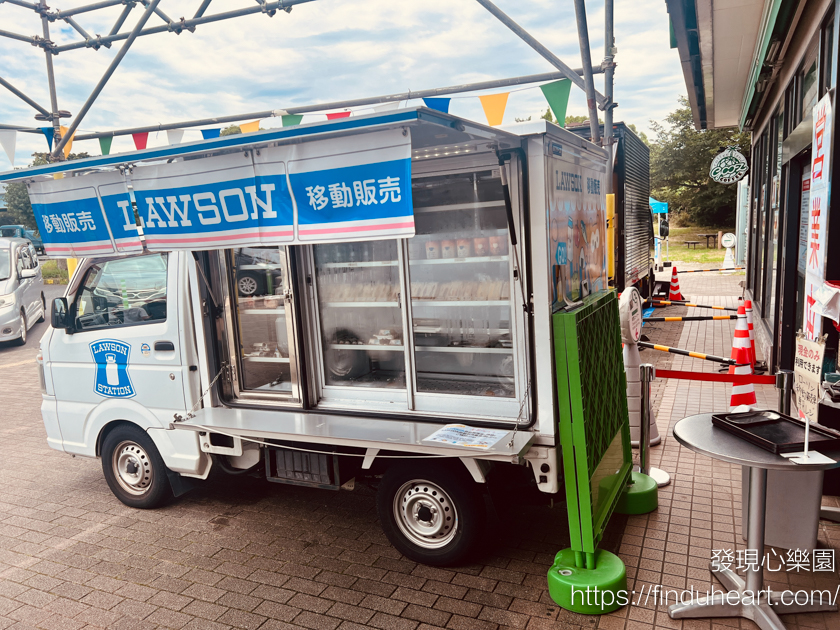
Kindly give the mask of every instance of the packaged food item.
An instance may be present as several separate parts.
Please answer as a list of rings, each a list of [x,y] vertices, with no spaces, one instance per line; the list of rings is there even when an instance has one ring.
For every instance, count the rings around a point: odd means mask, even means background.
[[[471,256],[472,252],[472,243],[471,239],[464,238],[460,239],[457,239],[457,258],[466,258]]]
[[[493,236],[489,238],[489,243],[490,255],[495,256],[500,256],[507,253],[507,236]]]
[[[440,250],[441,244],[437,241],[428,241],[425,245],[426,259],[439,259],[441,256]]]
[[[442,240],[440,248],[440,257],[444,259],[450,259],[456,257],[456,249],[457,245],[455,240]]]
[[[474,252],[475,256],[480,257],[489,255],[489,249],[488,238],[484,237],[478,237],[473,239],[473,244]]]
[[[415,260],[424,258],[426,250],[425,245],[419,237],[415,237],[408,240],[409,258]],[[385,258],[381,259],[385,261]]]

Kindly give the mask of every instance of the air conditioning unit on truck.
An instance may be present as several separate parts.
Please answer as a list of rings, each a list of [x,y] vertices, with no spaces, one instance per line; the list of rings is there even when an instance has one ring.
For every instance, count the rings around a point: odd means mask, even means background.
[[[43,416],[51,448],[100,459],[106,480],[119,501],[137,508],[153,508],[206,476],[214,465],[229,471],[262,470],[270,481],[338,489],[356,477],[377,480],[379,517],[389,539],[407,557],[429,564],[453,564],[469,556],[485,527],[484,487],[495,478],[523,479],[548,496],[578,486],[573,448],[582,438],[580,401],[586,393],[589,430],[600,421],[598,453],[607,463],[593,471],[593,496],[584,500],[598,519],[607,519],[629,473],[629,439],[616,299],[607,291],[602,149],[550,124],[522,137],[422,107],[57,164],[1,175],[26,181],[49,256],[85,256],[64,295],[52,304],[51,327],[42,340]],[[50,231],[52,218],[72,214],[79,231]]]

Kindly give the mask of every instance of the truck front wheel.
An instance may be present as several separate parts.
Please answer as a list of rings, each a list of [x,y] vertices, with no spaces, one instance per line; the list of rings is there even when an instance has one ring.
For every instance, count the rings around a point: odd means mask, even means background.
[[[431,459],[427,462],[394,465],[385,472],[377,494],[377,509],[382,528],[391,543],[407,558],[420,563],[436,566],[456,565],[468,559],[482,539],[486,517],[483,498],[476,484],[463,468],[456,465],[439,465]]]
[[[163,505],[172,495],[165,465],[153,442],[146,432],[134,425],[122,425],[115,428],[107,434],[102,445],[102,467],[105,478],[114,495],[127,506],[142,509],[149,509]]]

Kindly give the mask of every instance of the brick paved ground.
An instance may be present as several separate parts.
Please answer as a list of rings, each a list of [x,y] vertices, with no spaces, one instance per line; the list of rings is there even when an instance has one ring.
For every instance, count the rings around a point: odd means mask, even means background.
[[[39,333],[34,330],[30,346],[0,349],[0,629],[169,628],[181,629],[258,628],[421,630],[443,627],[453,630],[493,630],[504,627],[531,630],[686,628],[712,628],[710,622],[674,623],[665,613],[638,605],[598,619],[560,611],[545,591],[545,572],[555,552],[569,544],[565,509],[502,505],[492,520],[492,550],[476,564],[444,571],[410,563],[391,548],[378,527],[372,491],[332,492],[245,480],[214,482],[161,510],[141,511],[127,509],[112,496],[103,479],[98,460],[72,459],[47,448],[39,411],[40,394],[34,357]],[[683,415],[727,406],[727,387],[658,382],[655,388],[663,445],[652,449],[652,463],[671,472],[675,481],[660,493],[660,510],[646,517],[613,517],[604,546],[623,555],[632,588],[646,582],[681,587],[711,585],[707,565],[711,548],[740,545],[740,471],[682,450],[669,434],[669,427]],[[727,354],[732,325],[725,322],[687,326],[678,323],[644,327],[654,341]],[[720,295],[733,304],[738,280],[690,273],[682,283],[688,295]],[[695,360],[646,351],[642,359],[684,370]],[[839,616],[809,615],[787,621],[818,628],[840,627]],[[822,543],[840,544],[840,528],[823,523],[819,538]],[[759,394],[771,407],[776,395],[769,387]],[[811,584],[808,576],[792,576],[791,583]],[[721,620],[720,627],[739,627],[739,621]]]

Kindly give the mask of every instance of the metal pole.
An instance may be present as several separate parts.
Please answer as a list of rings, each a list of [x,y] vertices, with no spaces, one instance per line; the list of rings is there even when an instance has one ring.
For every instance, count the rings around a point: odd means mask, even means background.
[[[65,19],[66,17],[113,6],[123,4],[125,0],[103,0],[105,1],[73,8],[66,10],[57,10],[51,15],[55,18],[60,19]]]
[[[616,53],[614,31],[614,0],[605,0],[605,56],[602,66],[604,70],[604,94],[608,102],[604,112],[605,127],[604,132],[604,145],[609,151],[606,179],[606,194],[613,193],[613,112],[614,72],[615,66],[613,57]]]
[[[653,366],[647,363],[640,365],[641,399],[641,408],[639,450],[639,460],[640,472],[645,475],[649,474],[650,422],[650,386],[653,376]]]
[[[0,85],[1,85],[17,96],[39,112],[45,115],[50,115],[50,112],[15,87],[10,83],[1,77],[0,78]]]
[[[582,90],[586,90],[586,85],[583,79],[575,73],[569,67],[537,40],[491,2],[488,0],[475,0],[549,62]],[[597,99],[598,104],[602,106],[606,104],[606,100],[604,96],[594,92],[593,98]]]
[[[790,370],[779,370],[776,374],[776,386],[779,391],[779,411],[786,415],[790,415],[791,397],[793,385],[794,373]]]
[[[760,555],[764,554],[765,521],[767,470],[759,468],[749,468],[749,500],[748,511],[749,517],[747,539],[747,548],[751,550],[757,550]],[[746,570],[746,590],[755,594],[760,592],[763,588],[763,563],[754,563],[754,570]]]
[[[194,15],[194,19],[202,17],[212,0],[203,0],[201,4]]]
[[[600,144],[600,130],[595,93],[594,79],[591,71],[587,72],[586,68],[591,68],[591,56],[586,15],[586,10],[584,0],[574,0],[582,63],[584,70],[584,82],[590,121],[591,141],[596,144]]]
[[[52,52],[45,49],[45,53],[48,83],[50,96],[52,123],[54,132],[53,141],[55,143],[61,140],[60,122],[53,64]],[[47,7],[46,0],[40,0],[41,19],[44,39],[50,42],[49,21],[46,15]],[[59,162],[64,158],[63,154],[56,149],[52,156],[58,156]]]
[[[75,137],[76,141],[146,132],[151,132],[241,121],[275,117],[286,114],[299,114],[401,101],[465,92],[556,80],[565,77],[561,72],[547,73],[438,88],[380,96],[293,107],[282,110],[271,110],[173,123],[94,133],[80,134]],[[573,72],[582,73],[582,69],[574,69]]]
[[[4,30],[0,30],[0,36],[8,38],[26,42],[36,46],[40,45],[39,41],[36,37],[22,35]]]
[[[64,138],[58,144],[53,151],[53,155],[60,155],[62,150],[68,139],[72,137],[75,131],[93,104],[95,100],[122,60],[161,0],[151,0],[151,1],[133,29],[128,38],[111,62],[104,74],[74,119]],[[56,118],[55,125],[59,124]],[[42,4],[46,0],[41,0]]]
[[[112,36],[116,34],[122,26],[135,5],[133,2],[127,4],[118,18],[108,35],[108,36]],[[107,47],[111,44],[106,44]]]

